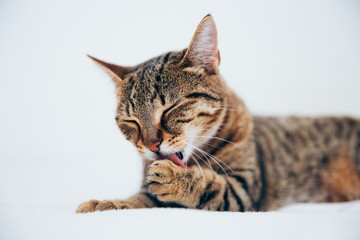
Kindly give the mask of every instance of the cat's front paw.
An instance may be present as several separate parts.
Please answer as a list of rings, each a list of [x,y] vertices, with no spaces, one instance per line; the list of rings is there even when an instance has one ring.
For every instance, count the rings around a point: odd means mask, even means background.
[[[149,171],[146,180],[150,193],[156,196],[160,201],[171,202],[176,202],[182,196],[185,189],[185,172],[188,171],[169,160],[159,160],[161,161],[156,161],[150,165]]]
[[[76,211],[76,213],[85,213],[97,211],[113,210],[118,209],[131,209],[135,207],[130,203],[131,202],[118,200],[112,201],[106,200],[102,201],[94,200],[90,200],[79,205],[79,206]]]
[[[80,204],[77,209],[76,212],[77,213],[83,213],[94,212],[96,208],[97,204],[98,206],[99,201],[95,200],[91,200]]]

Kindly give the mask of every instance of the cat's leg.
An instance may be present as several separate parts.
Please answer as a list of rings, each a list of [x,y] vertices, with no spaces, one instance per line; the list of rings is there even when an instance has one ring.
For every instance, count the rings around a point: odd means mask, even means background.
[[[157,161],[150,165],[148,175],[146,180],[148,187],[148,191],[155,196],[162,202],[174,202],[189,208],[204,209],[214,211],[246,211],[253,210],[253,203],[247,192],[241,183],[235,177],[224,175],[220,175],[209,169],[200,169],[196,167],[192,167],[192,169],[185,169],[168,160]]]
[[[105,201],[91,200],[80,204],[76,211],[76,213],[84,213],[98,211],[112,210],[121,209],[126,209],[147,208],[157,207],[157,203],[154,200],[149,194],[144,192],[141,192],[125,200],[103,200]]]

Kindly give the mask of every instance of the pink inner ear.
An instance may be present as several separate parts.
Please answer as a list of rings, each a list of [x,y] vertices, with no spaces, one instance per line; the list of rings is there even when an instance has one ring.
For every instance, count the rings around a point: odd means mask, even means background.
[[[217,61],[218,61],[217,65],[219,66],[221,61],[220,53],[218,49],[217,51]]]
[[[190,62],[192,66],[199,66],[205,69],[208,74],[213,74],[215,70],[220,63],[220,55],[217,46],[217,32],[214,20],[211,16],[206,16],[199,25],[195,33],[192,41],[185,56]]]
[[[86,55],[90,58],[96,63],[106,70],[107,71],[112,73],[113,74],[114,74],[122,79],[126,73],[130,71],[131,68],[129,67],[125,67],[109,63],[103,61],[89,55]]]

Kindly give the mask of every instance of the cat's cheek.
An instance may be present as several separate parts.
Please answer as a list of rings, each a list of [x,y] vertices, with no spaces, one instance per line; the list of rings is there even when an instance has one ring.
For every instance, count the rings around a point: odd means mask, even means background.
[[[201,125],[198,121],[194,121],[188,124],[184,127],[184,132],[186,137],[195,137],[202,133],[206,128],[202,123]]]

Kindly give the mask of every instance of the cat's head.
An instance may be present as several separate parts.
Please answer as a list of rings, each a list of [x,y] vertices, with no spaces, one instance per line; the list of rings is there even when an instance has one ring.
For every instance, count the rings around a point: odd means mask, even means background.
[[[174,162],[184,167],[195,150],[202,147],[218,130],[223,120],[225,113],[224,108],[226,93],[226,88],[218,72],[218,66],[220,62],[220,57],[217,45],[217,33],[215,23],[212,17],[208,15],[199,24],[188,48],[178,52],[170,52],[133,67],[124,67],[107,63],[91,57],[97,63],[109,73],[112,77],[117,89],[118,105],[116,119],[118,126],[127,139],[134,144],[141,155],[148,160],[165,159],[170,159]]]

